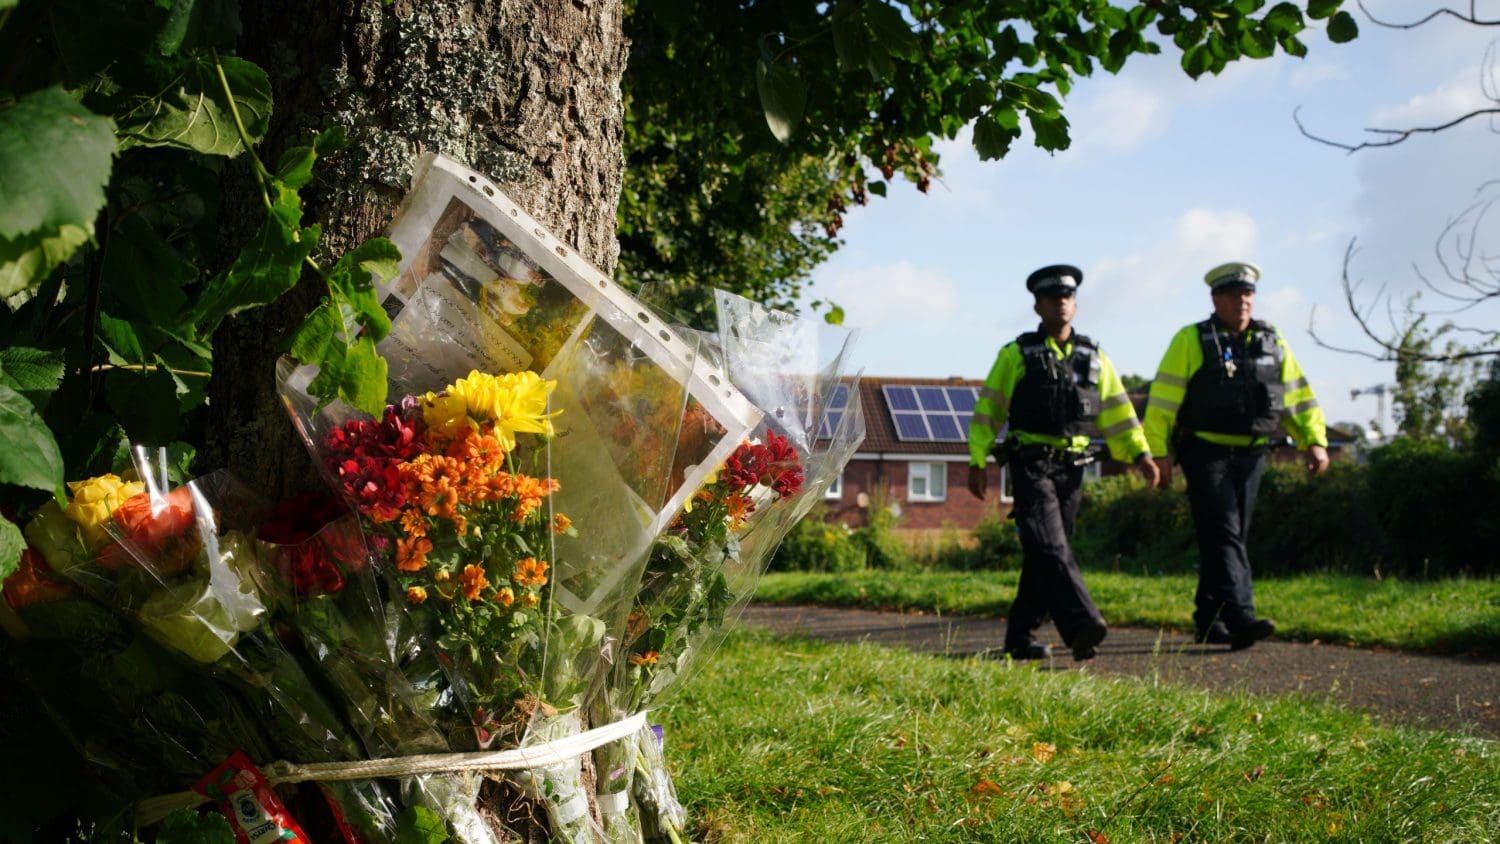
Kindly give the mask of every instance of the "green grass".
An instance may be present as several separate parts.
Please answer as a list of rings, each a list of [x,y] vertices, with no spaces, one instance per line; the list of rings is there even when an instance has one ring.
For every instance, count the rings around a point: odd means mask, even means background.
[[[1458,579],[1416,582],[1342,575],[1308,575],[1255,581],[1257,612],[1276,621],[1280,637],[1430,651],[1500,654],[1500,580]],[[916,609],[966,615],[1004,616],[1015,594],[1018,572],[865,571],[830,574],[783,572],[765,575],[755,596],[763,602],[894,609]],[[1097,605],[1110,624],[1156,626],[1191,629],[1192,598],[1197,581],[1193,575],[1135,575],[1123,572],[1089,571],[1084,576]]]
[[[696,840],[710,842],[1090,842],[1110,842],[1491,841],[1500,827],[1500,746],[1480,739],[1374,724],[1368,716],[1293,696],[1214,695],[1181,687],[990,661],[924,656],[867,645],[831,645],[740,630],[665,713],[667,750]]]

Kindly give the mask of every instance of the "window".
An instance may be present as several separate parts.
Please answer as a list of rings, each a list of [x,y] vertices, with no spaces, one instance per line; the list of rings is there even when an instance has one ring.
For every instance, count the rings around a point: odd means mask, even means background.
[[[839,500],[842,498],[843,476],[842,471],[834,480],[827,489],[824,494],[824,498],[830,500]]]
[[[917,501],[939,502],[946,500],[946,462],[910,462],[908,466],[907,491],[907,501]]]
[[[1096,482],[1102,479],[1103,475],[1102,470],[1103,469],[1102,460],[1095,460],[1084,466],[1083,477],[1084,482]]]

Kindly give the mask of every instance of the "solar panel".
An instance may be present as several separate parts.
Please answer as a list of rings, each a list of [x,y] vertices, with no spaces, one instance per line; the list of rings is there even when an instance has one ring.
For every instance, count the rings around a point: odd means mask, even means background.
[[[945,412],[950,410],[948,400],[945,389],[941,387],[918,387],[915,391],[922,409],[926,411],[936,411]]]
[[[921,414],[913,413],[893,414],[898,437],[901,441],[926,440],[931,438],[929,434],[926,421]]]
[[[914,388],[907,386],[883,386],[883,391],[889,408],[893,411],[919,411],[919,407],[915,395]]]
[[[954,410],[963,413],[972,412],[977,402],[977,389],[970,387],[947,388],[947,394]]]
[[[928,422],[932,432],[933,439],[941,441],[962,441],[966,439],[966,431],[961,435],[955,417],[949,414],[933,414],[928,416]]]
[[[834,388],[830,395],[823,417],[818,428],[817,437],[823,439],[831,439],[841,422],[844,410],[848,407],[850,392],[847,384],[839,383]]]

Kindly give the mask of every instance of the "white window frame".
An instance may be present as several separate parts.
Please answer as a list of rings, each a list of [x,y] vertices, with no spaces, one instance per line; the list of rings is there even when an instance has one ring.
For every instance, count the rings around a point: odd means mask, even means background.
[[[1095,460],[1083,466],[1083,481],[1086,483],[1096,482],[1102,479],[1103,475],[1103,465],[1102,460]]]
[[[843,485],[844,478],[842,470],[825,491],[823,496],[825,500],[841,500],[843,495]]]
[[[908,464],[906,488],[907,492],[906,499],[911,502],[925,502],[938,503],[946,501],[947,475],[948,462],[942,461],[913,461]],[[913,480],[920,474],[927,488],[927,492],[919,495],[914,490]],[[934,465],[942,468],[937,474],[941,475],[935,482],[933,469]],[[922,467],[922,471],[918,473],[918,467]]]

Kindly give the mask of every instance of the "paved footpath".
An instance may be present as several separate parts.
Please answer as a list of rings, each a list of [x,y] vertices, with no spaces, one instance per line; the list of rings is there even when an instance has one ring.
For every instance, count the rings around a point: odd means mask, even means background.
[[[1050,641],[1057,655],[1045,663],[1052,670],[1086,669],[1097,673],[1152,677],[1219,690],[1238,690],[1256,694],[1300,692],[1371,712],[1384,720],[1463,732],[1500,740],[1500,661],[1272,640],[1233,653],[1227,646],[1199,646],[1187,635],[1169,630],[1112,627],[1095,660],[1075,662],[1049,623],[1040,633],[1043,642]],[[838,642],[865,642],[951,656],[997,655],[1005,627],[1002,619],[882,612],[866,610],[753,604],[746,609],[741,622],[779,632]]]

